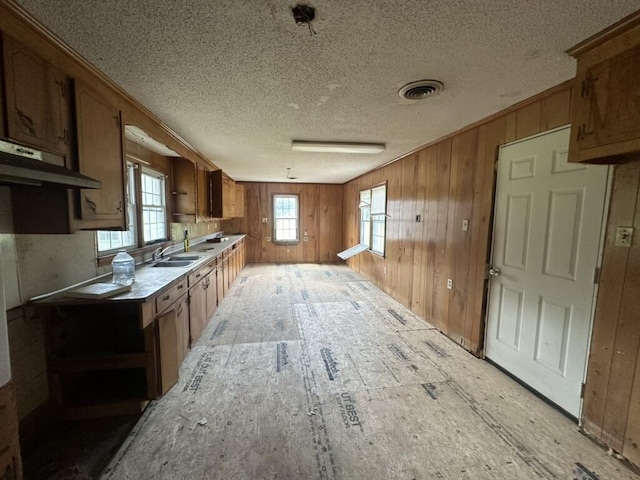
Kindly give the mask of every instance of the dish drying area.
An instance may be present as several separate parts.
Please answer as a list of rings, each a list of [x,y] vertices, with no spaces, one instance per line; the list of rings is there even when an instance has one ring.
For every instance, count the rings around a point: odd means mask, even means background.
[[[162,398],[150,404],[103,473],[101,479],[256,478],[356,479],[363,478],[454,479],[490,479],[573,478],[640,479],[578,431],[577,425],[491,365],[473,357],[348,267],[339,265],[252,265],[246,266],[179,369],[179,380]]]

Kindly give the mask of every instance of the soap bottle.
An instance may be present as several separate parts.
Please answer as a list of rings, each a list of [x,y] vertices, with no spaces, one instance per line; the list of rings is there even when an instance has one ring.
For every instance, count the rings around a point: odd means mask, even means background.
[[[184,252],[190,252],[189,241],[188,229],[185,229],[184,234]]]
[[[124,285],[130,285],[134,283],[135,279],[135,261],[124,249],[119,251],[117,255],[113,258],[112,263],[113,283]]]

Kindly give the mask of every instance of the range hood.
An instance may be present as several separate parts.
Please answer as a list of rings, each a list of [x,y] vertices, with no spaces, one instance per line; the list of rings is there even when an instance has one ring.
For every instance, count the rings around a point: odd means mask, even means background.
[[[64,167],[64,158],[62,157],[0,140],[0,184],[10,185],[14,184],[34,186],[50,186],[64,188],[75,188],[98,189],[102,187],[101,182]]]

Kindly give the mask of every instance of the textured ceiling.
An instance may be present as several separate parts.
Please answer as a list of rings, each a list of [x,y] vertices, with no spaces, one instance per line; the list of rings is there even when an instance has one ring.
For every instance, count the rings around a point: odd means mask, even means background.
[[[302,2],[316,7],[315,36],[304,26],[296,26],[290,10],[297,2],[278,0],[136,0],[18,0],[30,13],[157,115],[197,149],[236,180],[285,181],[288,166],[298,182],[342,183],[438,138],[574,76],[576,63],[563,51],[639,8],[637,0],[614,0],[586,3],[581,0],[473,0],[386,0],[312,0]],[[385,142],[386,153],[371,155],[291,153],[291,139]],[[418,102],[401,99],[396,92],[404,83],[425,78],[440,79],[446,89],[436,97]]]

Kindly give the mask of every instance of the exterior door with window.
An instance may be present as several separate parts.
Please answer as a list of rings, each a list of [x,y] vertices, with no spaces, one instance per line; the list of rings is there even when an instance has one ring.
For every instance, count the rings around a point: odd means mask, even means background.
[[[569,128],[560,130],[501,147],[498,166],[490,291],[486,337],[486,356],[574,416],[579,417],[581,401],[581,385],[584,380],[594,297],[594,275],[598,260],[608,169],[604,166],[567,163]]]

